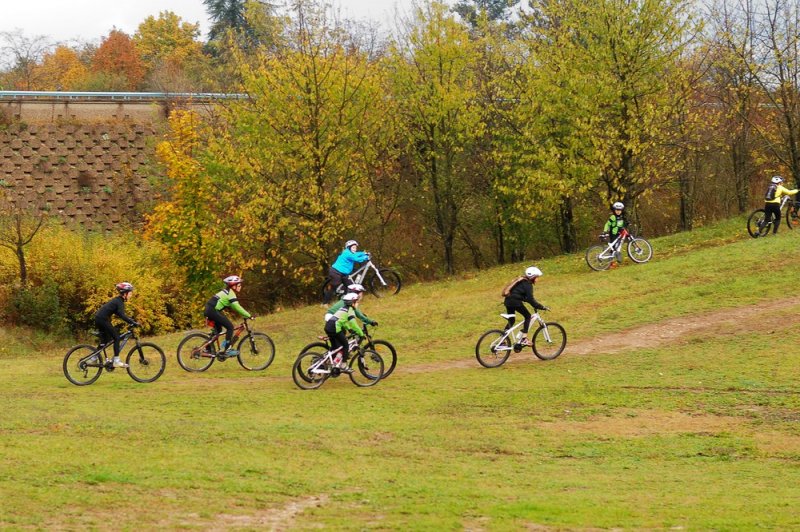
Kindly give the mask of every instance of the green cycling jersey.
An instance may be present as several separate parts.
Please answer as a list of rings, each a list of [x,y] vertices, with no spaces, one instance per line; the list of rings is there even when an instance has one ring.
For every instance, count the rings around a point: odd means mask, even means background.
[[[368,325],[373,325],[375,322],[367,316],[356,307],[354,311],[355,316],[364,323]],[[344,300],[340,300],[332,305],[327,311],[328,314],[334,314],[344,306]]]

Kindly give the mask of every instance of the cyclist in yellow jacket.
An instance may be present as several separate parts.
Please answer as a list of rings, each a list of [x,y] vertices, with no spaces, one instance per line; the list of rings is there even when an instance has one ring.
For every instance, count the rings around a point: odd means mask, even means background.
[[[777,233],[780,222],[780,216],[781,212],[780,207],[781,199],[783,195],[794,195],[798,193],[798,189],[790,190],[782,186],[783,178],[776,175],[771,178],[771,182],[765,195],[765,216],[764,223],[766,224],[774,219],[773,228],[773,234]]]

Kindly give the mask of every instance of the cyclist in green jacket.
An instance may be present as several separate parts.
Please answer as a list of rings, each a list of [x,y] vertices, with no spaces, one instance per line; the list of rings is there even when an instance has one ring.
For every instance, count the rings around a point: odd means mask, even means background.
[[[371,319],[358,308],[358,306],[354,306],[354,315],[363,323],[367,325],[377,326],[378,322]],[[347,288],[347,293],[354,293],[358,295],[358,301],[362,300],[365,289],[361,284],[354,283],[349,285]],[[327,322],[333,314],[342,308],[345,304],[343,299],[341,299],[331,306],[326,312],[324,320]]]
[[[362,340],[364,337],[364,333],[356,321],[355,308],[358,302],[359,296],[352,292],[344,295],[342,299],[343,305],[325,321],[325,331],[329,338],[332,350],[342,347],[342,359],[337,366],[344,371],[349,371],[350,369],[347,364],[349,356],[349,347],[346,335],[346,330],[358,335]]]
[[[612,242],[618,237],[621,230],[627,226],[627,222],[624,215],[624,210],[625,206],[622,202],[616,201],[611,206],[612,213],[604,226],[603,232],[607,234]],[[620,250],[622,243],[621,241],[619,244],[620,248],[615,249],[615,257],[618,263],[621,263],[621,254]]]
[[[204,314],[206,318],[214,323],[214,329],[215,333],[219,333],[224,326],[226,332],[226,336],[222,346],[225,356],[231,357],[239,355],[238,350],[234,349],[231,343],[233,335],[234,326],[230,319],[221,312],[225,309],[230,307],[247,320],[253,316],[243,308],[238,301],[238,294],[241,290],[243,281],[240,277],[233,275],[225,278],[224,281],[226,288],[217,293],[207,302]]]

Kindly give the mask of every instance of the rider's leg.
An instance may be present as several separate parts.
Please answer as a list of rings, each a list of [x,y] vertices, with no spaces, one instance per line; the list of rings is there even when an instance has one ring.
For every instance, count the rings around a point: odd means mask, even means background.
[[[765,203],[765,221],[773,220],[773,234],[777,233],[780,223],[780,204],[776,203]]]
[[[524,321],[522,329],[522,335],[520,343],[526,344],[528,341],[527,336],[530,325],[531,319],[531,312],[521,303],[517,310],[523,317]]]
[[[331,291],[324,294],[326,300],[325,303],[328,304],[335,299],[335,296],[340,285],[347,279],[346,275],[331,267],[329,270],[328,275],[331,281]]]
[[[215,324],[215,333],[218,333],[223,327],[225,330],[225,339],[222,344],[222,351],[229,356],[236,356],[238,354],[231,344],[234,330],[234,326],[230,319],[220,312],[214,309],[206,309],[206,317],[212,320]]]
[[[102,320],[97,320],[95,323],[101,331],[103,342],[108,341],[108,339],[113,339],[113,347],[114,353],[112,363],[114,367],[128,367],[125,363],[121,361],[119,354],[120,352],[120,335],[118,330],[110,322]]]

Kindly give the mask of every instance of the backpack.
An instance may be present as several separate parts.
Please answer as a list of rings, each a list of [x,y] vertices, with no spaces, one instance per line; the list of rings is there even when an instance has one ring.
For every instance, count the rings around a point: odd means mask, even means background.
[[[520,282],[524,280],[528,280],[525,277],[521,276],[516,278],[505,287],[502,291],[502,297],[507,297],[510,293],[513,288]]]
[[[776,195],[777,188],[777,184],[771,184],[768,188],[766,193],[765,196],[765,200],[774,200]]]

